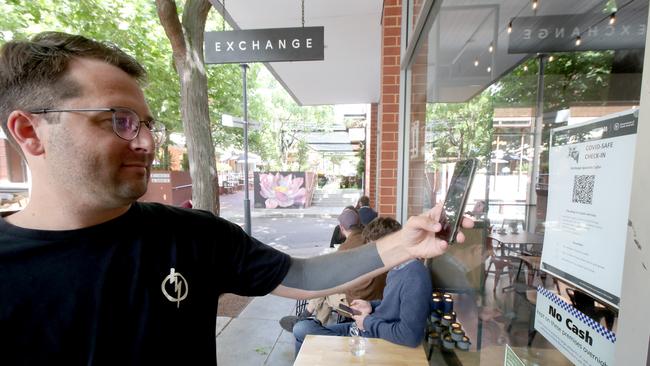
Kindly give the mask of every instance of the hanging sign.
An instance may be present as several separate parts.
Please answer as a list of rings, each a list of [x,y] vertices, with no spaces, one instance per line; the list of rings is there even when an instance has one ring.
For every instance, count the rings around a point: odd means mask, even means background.
[[[279,28],[205,32],[205,63],[210,64],[261,62],[303,61],[324,60],[324,27],[315,27]]]
[[[616,335],[598,323],[563,300],[555,294],[538,286],[535,315],[535,329],[568,358],[572,362],[576,365],[613,366],[614,362]]]
[[[513,18],[511,22],[512,30],[509,36],[508,53],[569,52],[596,50],[640,49],[645,47],[647,12],[647,6],[635,12],[623,11],[616,15],[617,20],[611,25],[607,14],[596,13],[524,17]],[[576,38],[580,36],[580,44],[576,44]]]
[[[638,116],[638,109],[603,117],[589,122],[552,129],[549,156],[549,179],[548,202],[541,266],[543,270],[559,277],[609,304],[618,307],[620,300],[631,188]]]

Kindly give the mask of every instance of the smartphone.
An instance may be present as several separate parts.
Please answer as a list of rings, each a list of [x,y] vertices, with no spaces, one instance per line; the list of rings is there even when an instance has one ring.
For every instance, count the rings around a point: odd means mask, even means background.
[[[362,313],[361,312],[350,307],[344,304],[339,304],[337,310],[343,315],[347,317],[352,318],[352,315],[359,315]]]
[[[455,242],[463,217],[463,210],[466,204],[472,182],[478,163],[477,159],[468,159],[456,163],[454,171],[444,203],[440,221],[443,229],[436,235],[451,244]]]

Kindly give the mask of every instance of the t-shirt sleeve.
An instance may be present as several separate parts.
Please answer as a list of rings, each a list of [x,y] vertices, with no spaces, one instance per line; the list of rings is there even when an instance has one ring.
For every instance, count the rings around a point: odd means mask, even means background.
[[[222,277],[218,282],[222,285],[221,293],[227,292],[245,296],[260,296],[268,294],[280,284],[288,272],[291,262],[290,256],[271,247],[246,234],[239,226],[219,218],[223,233],[219,233],[220,243],[216,254],[218,258],[218,275]]]

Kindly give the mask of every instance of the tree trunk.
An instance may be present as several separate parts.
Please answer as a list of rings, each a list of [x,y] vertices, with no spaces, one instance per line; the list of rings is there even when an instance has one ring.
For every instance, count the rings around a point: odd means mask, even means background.
[[[164,30],[171,43],[175,67],[179,75],[181,96],[181,113],[188,152],[190,175],[192,179],[192,198],[194,208],[208,210],[218,215],[220,210],[218,174],[211,134],[208,103],[207,80],[203,55],[204,31],[208,13],[212,5],[208,0],[187,0],[184,7],[182,24],[179,20],[176,4],[173,0],[156,0],[157,11]]]

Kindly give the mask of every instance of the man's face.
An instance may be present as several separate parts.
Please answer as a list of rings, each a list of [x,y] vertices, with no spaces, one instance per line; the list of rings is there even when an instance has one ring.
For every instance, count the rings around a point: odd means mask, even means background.
[[[146,192],[154,150],[154,142],[151,134],[145,126],[141,126],[138,136],[132,141],[123,140],[113,132],[111,112],[65,112],[58,115],[60,123],[47,123],[44,140],[45,148],[45,163],[49,184],[54,184],[65,191],[73,193],[84,204],[97,207],[112,208],[130,204]],[[70,77],[81,85],[80,97],[65,100],[59,105],[51,107],[60,109],[126,107],[136,112],[142,120],[151,118],[151,114],[145,101],[143,93],[136,80],[118,68],[97,60],[85,59],[78,59],[71,62],[69,70]],[[52,118],[47,114],[43,118]]]

